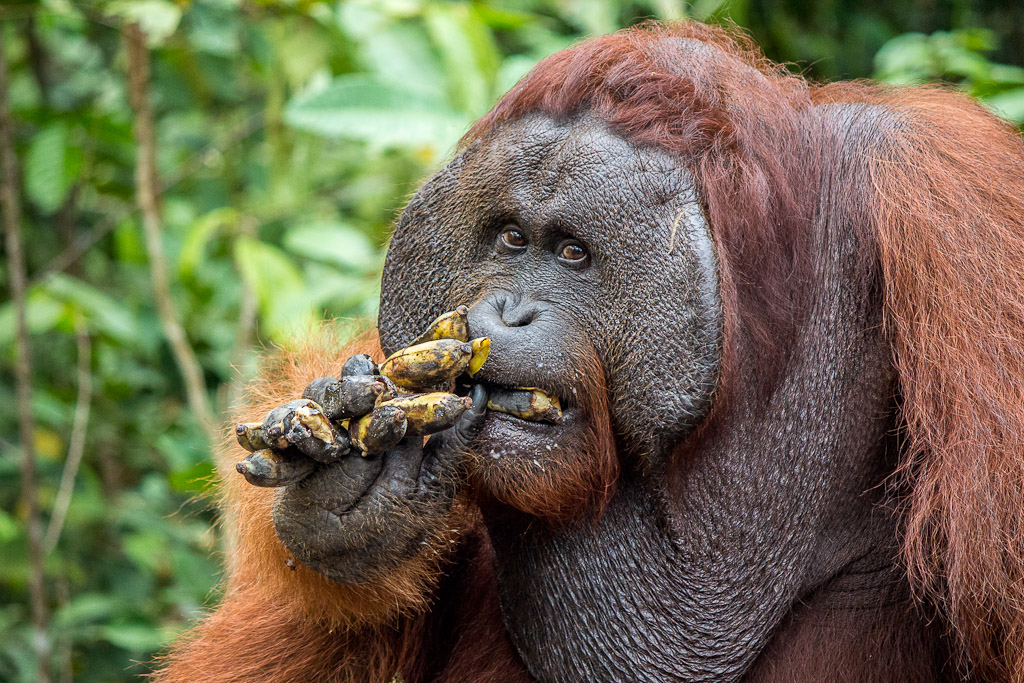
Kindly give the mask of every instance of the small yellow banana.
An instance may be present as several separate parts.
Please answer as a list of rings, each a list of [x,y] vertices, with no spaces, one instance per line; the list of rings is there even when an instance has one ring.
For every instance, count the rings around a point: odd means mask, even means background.
[[[451,339],[440,339],[411,346],[398,351],[386,359],[380,366],[381,375],[389,378],[398,386],[413,389],[432,386],[453,379],[467,369],[473,354],[473,346],[469,343]]]
[[[524,387],[510,390],[506,389],[492,389],[488,398],[488,409],[508,414],[526,420],[551,422],[557,424],[561,422],[562,413],[559,399],[539,389],[528,387]]]
[[[460,305],[455,310],[443,314],[430,323],[426,329],[411,345],[415,345],[444,338],[453,339],[464,342],[469,341],[468,310],[466,306]]]
[[[405,435],[408,424],[405,412],[397,406],[382,404],[376,407],[368,414],[360,418],[351,420],[349,427],[349,438],[353,447],[357,448],[365,456],[383,452],[395,446]]]
[[[472,353],[470,361],[467,367],[467,373],[471,376],[475,375],[482,367],[489,355],[491,342],[489,338],[482,337],[471,340]]]
[[[380,405],[395,406],[403,410],[407,419],[406,435],[434,433],[452,427],[466,410],[472,406],[472,399],[443,392],[435,392],[423,394],[400,395]]]
[[[246,450],[250,452],[254,452],[271,447],[264,439],[261,430],[262,422],[252,422],[250,423],[238,423],[235,428],[236,438],[239,444]]]

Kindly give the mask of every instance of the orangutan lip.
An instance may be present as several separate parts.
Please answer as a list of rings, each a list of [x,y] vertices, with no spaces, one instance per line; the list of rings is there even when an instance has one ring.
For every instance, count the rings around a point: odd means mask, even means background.
[[[564,410],[562,422],[556,423],[548,421],[530,420],[507,413],[490,410],[486,413],[488,418],[514,425],[520,430],[524,430],[537,435],[544,434],[551,434],[553,430],[563,430],[569,423],[574,424],[580,420],[576,410]]]

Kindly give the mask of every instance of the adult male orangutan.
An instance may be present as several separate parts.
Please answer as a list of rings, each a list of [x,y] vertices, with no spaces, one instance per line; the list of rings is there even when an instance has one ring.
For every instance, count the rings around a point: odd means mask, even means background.
[[[647,25],[584,42],[545,59],[472,128],[451,163],[422,187],[398,221],[384,268],[377,338],[345,351],[316,341],[270,364],[239,417],[250,421],[301,395],[310,380],[337,374],[348,355],[403,349],[436,316],[465,303],[471,336],[491,338],[491,355],[468,389],[474,403],[455,426],[428,439],[409,436],[385,453],[364,458],[354,451],[285,488],[254,488],[233,470],[245,453],[234,444],[222,453],[226,520],[234,541],[224,602],[170,653],[158,681],[427,681],[1024,681],[1024,143],[1008,126],[952,90],[848,83],[813,85],[769,62],[742,36],[699,24]],[[561,400],[565,412],[559,425],[530,421],[485,409],[488,392],[534,386]]]

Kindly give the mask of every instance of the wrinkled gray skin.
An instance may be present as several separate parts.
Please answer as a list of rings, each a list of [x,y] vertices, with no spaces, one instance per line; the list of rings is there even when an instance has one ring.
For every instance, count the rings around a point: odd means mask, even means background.
[[[404,212],[389,248],[383,276],[379,326],[385,353],[404,347],[435,316],[461,303],[469,304],[470,336],[489,336],[492,341],[490,357],[477,379],[501,385],[540,387],[563,399],[571,413],[577,401],[572,389],[588,371],[580,357],[593,347],[606,375],[616,429],[632,452],[656,459],[701,421],[709,406],[716,379],[721,332],[721,315],[714,249],[696,197],[692,175],[665,151],[638,150],[595,120],[560,125],[540,116],[517,122],[490,143],[472,145],[419,191]],[[517,420],[514,431],[526,436],[519,452],[540,458],[552,440],[566,440],[551,429],[532,429]],[[559,261],[559,246],[573,238],[589,249],[590,263],[583,269]],[[529,245],[517,253],[499,244],[500,232],[510,227],[521,231]],[[487,423],[485,432],[500,429]]]
[[[905,592],[894,571],[896,521],[879,504],[893,455],[894,377],[879,329],[878,304],[866,296],[858,228],[832,219],[827,208],[848,188],[868,181],[851,170],[826,174],[813,250],[817,266],[808,315],[780,383],[763,403],[744,392],[758,349],[741,349],[739,381],[726,428],[711,429],[679,454],[679,467],[667,467],[673,449],[706,418],[714,401],[721,354],[722,312],[714,247],[686,164],[662,151],[636,148],[591,118],[562,123],[538,116],[507,124],[489,138],[472,144],[420,191],[404,213],[390,247],[382,285],[379,332],[386,352],[407,345],[433,317],[462,303],[469,303],[471,334],[492,337],[492,353],[480,379],[493,384],[540,386],[566,401],[565,425],[534,425],[492,413],[470,417],[459,444],[503,454],[492,466],[557,457],[558,447],[588,422],[571,392],[582,368],[579,349],[593,349],[606,375],[614,429],[624,470],[616,493],[599,521],[550,527],[501,504],[482,507],[496,556],[499,599],[506,628],[524,666],[540,681],[728,681],[758,678],[759,655],[785,632],[793,611],[864,610],[871,620],[894,614],[906,619]],[[321,556],[375,544],[361,569],[342,559],[343,571],[320,570],[342,579],[369,575],[410,555],[408,533],[383,547],[337,515],[334,536],[301,525],[279,530],[289,547],[316,546]],[[855,145],[871,113],[822,110],[839,143]],[[571,236],[591,252],[587,268],[571,268],[557,259],[559,245]],[[498,245],[499,232],[512,224],[528,238],[527,249],[510,253]],[[330,482],[302,482],[305,509]],[[446,506],[453,486],[432,492]],[[409,517],[394,504],[392,517],[407,525]],[[385,506],[374,508],[374,518],[388,518]],[[281,503],[278,518],[297,506]]]

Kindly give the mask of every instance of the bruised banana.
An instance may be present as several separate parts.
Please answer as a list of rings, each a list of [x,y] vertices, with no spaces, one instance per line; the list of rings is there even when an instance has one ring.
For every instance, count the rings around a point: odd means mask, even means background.
[[[346,360],[341,369],[341,373],[342,377],[351,376],[362,376],[375,375],[377,372],[377,366],[367,354],[358,354],[352,356]]]
[[[322,409],[325,416],[330,420],[337,420],[364,415],[372,410],[387,387],[383,379],[379,376],[365,375],[351,375],[345,376],[343,367],[343,376],[339,379],[331,377],[318,378],[308,385],[303,393],[303,398],[316,402]]]
[[[262,434],[262,422],[237,423],[235,430],[237,440],[240,446],[250,452],[254,452],[265,449],[270,448],[270,444],[265,441]]]
[[[319,404],[307,398],[289,402],[270,411],[262,423],[261,434],[264,442],[274,449],[284,450],[296,445],[301,452],[319,462],[331,463],[350,451],[350,441],[347,434],[332,423]]]
[[[280,452],[268,449],[255,451],[242,461],[236,464],[236,470],[243,475],[250,484],[262,487],[273,487],[286,486],[300,481],[312,473],[315,466],[313,461],[293,452]]]
[[[557,424],[561,422],[562,413],[559,399],[539,389],[528,387],[514,389],[503,389],[495,388],[490,391],[487,405],[488,409],[508,414],[525,420],[550,422]]]
[[[470,342],[463,342],[453,339],[440,339],[417,344],[398,351],[387,358],[380,366],[380,373],[391,380],[400,387],[411,389],[427,387],[451,380],[469,369],[473,365],[479,370],[486,358],[489,351],[489,340],[483,338]]]
[[[405,436],[408,425],[406,414],[399,406],[385,404],[377,405],[370,413],[359,418],[351,420],[349,426],[349,437],[353,446],[362,452],[364,456],[380,453],[393,448]]]
[[[468,307],[461,305],[454,310],[443,314],[430,323],[426,329],[411,345],[415,345],[440,339],[452,339],[464,342],[469,341],[468,317]]]
[[[472,408],[472,398],[441,392],[435,392],[424,394],[400,395],[380,405],[399,407],[405,414],[407,422],[406,435],[428,434],[444,430],[453,426],[467,409]]]

